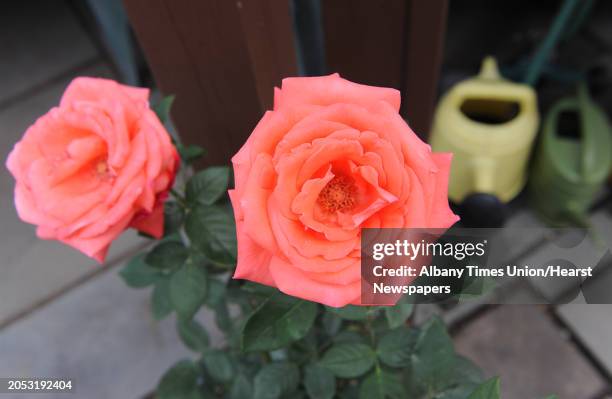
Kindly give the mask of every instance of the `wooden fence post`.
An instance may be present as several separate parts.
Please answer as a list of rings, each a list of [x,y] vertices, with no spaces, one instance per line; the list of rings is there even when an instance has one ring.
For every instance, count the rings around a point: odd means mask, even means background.
[[[402,115],[417,134],[426,140],[429,131],[434,109],[446,22],[447,0],[386,0],[382,1],[360,0],[322,0],[322,4],[328,72],[338,72],[345,77],[362,83],[396,88],[402,90]]]
[[[409,4],[408,12],[406,53],[405,62],[405,75],[404,80],[401,113],[416,133],[426,140],[429,136],[435,105],[441,63],[442,59],[448,7],[448,0],[411,0]]]
[[[287,1],[263,0],[259,1],[197,0],[124,0],[126,11],[158,85],[163,93],[177,95],[171,115],[185,143],[202,145],[207,151],[206,164],[226,164],[247,138],[264,110],[270,106],[273,93],[273,86],[280,84],[281,77],[297,75],[297,71],[289,8]]]

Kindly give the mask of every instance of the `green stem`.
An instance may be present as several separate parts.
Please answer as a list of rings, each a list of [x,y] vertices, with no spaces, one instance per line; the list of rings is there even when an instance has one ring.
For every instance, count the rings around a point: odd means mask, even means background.
[[[170,189],[170,192],[175,199],[176,199],[177,203],[185,209],[188,209],[188,206],[186,201],[184,197],[174,189]]]

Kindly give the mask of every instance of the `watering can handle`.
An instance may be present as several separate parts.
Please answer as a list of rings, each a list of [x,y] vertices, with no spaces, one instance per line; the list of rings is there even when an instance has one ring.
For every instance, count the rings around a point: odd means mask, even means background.
[[[578,110],[580,114],[584,116],[586,115],[586,111],[591,104],[591,100],[586,83],[582,80],[577,86],[577,94]],[[581,138],[582,142],[585,144],[581,146],[583,153],[581,157],[581,172],[583,175],[589,173],[587,172],[591,169],[589,164],[593,161],[594,157],[587,154],[592,147],[590,142],[592,139],[592,135],[586,135]],[[584,128],[584,125],[582,122],[580,128],[583,132]]]
[[[455,86],[447,93],[449,105],[454,108],[460,108],[464,101],[469,98],[488,98],[493,100],[510,101],[515,101],[519,103],[521,107],[521,114],[535,112],[536,108],[534,92],[529,88],[510,82],[504,79],[499,72],[495,58],[491,56],[486,56],[482,62],[480,71],[476,79],[471,79]],[[489,83],[494,84],[489,87]]]

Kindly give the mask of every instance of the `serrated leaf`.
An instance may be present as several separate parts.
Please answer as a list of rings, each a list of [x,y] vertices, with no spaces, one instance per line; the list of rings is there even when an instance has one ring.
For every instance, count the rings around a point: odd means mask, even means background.
[[[377,347],[377,353],[381,361],[388,366],[397,368],[409,366],[412,360],[412,355],[417,339],[418,333],[414,330],[410,330],[405,327],[401,327],[394,330],[389,331],[385,333],[380,340]]]
[[[500,382],[498,377],[489,379],[475,389],[472,393],[467,399],[500,399]]]
[[[189,251],[182,243],[175,241],[164,241],[152,249],[145,257],[145,262],[152,267],[161,270],[165,270],[167,271],[175,269],[181,266],[185,262],[189,255]]]
[[[338,333],[333,339],[334,343],[366,343],[366,338],[362,335],[355,331],[345,330]]]
[[[220,197],[226,193],[229,181],[230,171],[228,167],[220,166],[207,168],[198,172],[188,181],[186,189],[186,199],[189,204],[194,204],[198,202],[204,205],[213,205]]]
[[[208,348],[209,344],[209,337],[208,333],[201,324],[194,320],[179,320],[177,322],[177,330],[182,341],[187,347],[197,352],[202,352]]]
[[[296,340],[303,338],[312,326],[317,314],[317,305],[312,302],[302,300],[278,293],[268,299],[250,315],[242,331],[242,346],[244,351],[272,350],[280,348]]]
[[[424,325],[419,334],[413,351],[412,360],[413,380],[424,386],[427,392],[436,391],[448,386],[448,379],[452,377],[456,359],[452,341],[443,323],[438,317],[434,317]]]
[[[335,376],[345,378],[351,378],[358,377],[366,373],[374,365],[375,359],[375,353],[370,347],[364,344],[353,343],[334,344],[330,349],[326,351],[319,363],[319,365],[326,368],[332,372]]]
[[[202,361],[208,373],[213,380],[224,383],[231,381],[234,373],[234,368],[228,354],[221,350],[207,350],[202,357]]]
[[[235,378],[230,389],[229,394],[229,399],[251,399],[253,395],[252,385],[249,381],[244,375],[240,374],[237,378]]]
[[[194,145],[185,145],[179,144],[176,146],[182,160],[187,164],[191,164],[192,163],[201,157],[206,153],[204,149],[198,146]]]
[[[225,300],[226,292],[226,287],[225,283],[211,277],[208,282],[208,290],[207,295],[205,300],[206,304],[212,308],[218,306],[221,302]]]
[[[235,223],[233,216],[228,213],[225,209],[217,206],[207,206],[199,205],[194,208],[187,217],[185,226],[185,230],[194,247],[198,249],[212,262],[218,265],[226,266],[235,265],[237,249]]]
[[[361,384],[359,394],[359,399],[401,399],[405,398],[406,393],[400,379],[397,375],[389,373],[379,368],[377,368],[365,378]]]
[[[197,382],[198,376],[198,368],[196,364],[189,360],[182,360],[177,363],[163,375],[158,385],[156,395],[157,399],[192,399],[195,391],[196,393],[198,388]]]
[[[384,308],[385,315],[389,328],[393,329],[405,324],[408,319],[412,313],[413,309],[413,304],[409,303],[405,303],[401,298],[396,305],[387,307]]]
[[[175,99],[175,95],[170,95],[165,97],[152,108],[158,117],[160,121],[164,124],[169,120],[170,110]]]
[[[157,281],[153,290],[152,295],[151,305],[152,309],[152,314],[156,320],[160,320],[166,317],[172,310],[172,306],[170,302],[169,293],[169,281],[166,277]]]
[[[333,313],[331,312],[324,312],[322,319],[322,323],[324,330],[328,336],[332,337],[336,335],[339,331],[341,327],[342,323],[342,319]]]
[[[365,320],[368,316],[372,314],[372,309],[369,307],[363,306],[347,305],[347,306],[340,308],[326,307],[327,310],[346,320],[357,321]]]
[[[304,379],[304,384],[309,397],[312,399],[331,399],[334,397],[336,390],[336,380],[333,374],[329,370],[317,365],[310,365],[305,368]]]
[[[139,254],[128,262],[119,273],[122,278],[127,285],[133,288],[141,288],[149,286],[155,283],[160,276],[159,272],[145,263],[143,254]]]
[[[170,277],[169,288],[170,302],[180,318],[185,319],[191,318],[197,311],[203,303],[207,293],[207,273],[205,269],[188,261]]]
[[[282,362],[276,362],[265,365],[256,375],[254,381],[254,399],[278,399],[283,395],[291,392],[296,389],[299,382],[299,371],[296,365],[292,363]]]
[[[231,333],[234,327],[232,319],[227,304],[224,302],[220,302],[214,307],[215,313],[215,321],[220,330],[226,333]]]
[[[425,392],[438,399],[462,399],[467,398],[476,387],[483,381],[482,372],[478,369],[474,363],[462,356],[455,356],[454,367],[445,380],[440,383],[434,388],[428,386],[424,386],[417,381],[409,381],[407,385],[410,389],[409,397],[421,397]]]

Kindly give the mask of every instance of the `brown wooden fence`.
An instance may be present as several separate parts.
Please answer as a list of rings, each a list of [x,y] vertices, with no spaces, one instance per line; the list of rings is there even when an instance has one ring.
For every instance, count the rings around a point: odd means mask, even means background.
[[[298,74],[290,5],[289,0],[124,0],[131,23],[147,58],[155,79],[163,93],[177,95],[172,117],[184,141],[201,145],[208,150],[207,164],[225,164],[242,144],[264,111],[271,106],[274,85],[278,86],[282,78]],[[328,72],[338,72],[344,77],[362,83],[394,87],[402,90],[402,113],[414,130],[423,136],[428,134],[434,105],[446,20],[447,0],[321,0],[321,15]]]

